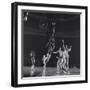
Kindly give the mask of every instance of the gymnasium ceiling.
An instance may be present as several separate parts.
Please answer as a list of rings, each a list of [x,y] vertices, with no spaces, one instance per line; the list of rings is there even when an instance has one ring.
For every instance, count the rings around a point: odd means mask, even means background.
[[[63,12],[59,13],[54,13],[56,12],[52,13],[48,12],[49,13],[45,12],[47,13],[43,12],[45,13],[41,12],[30,12],[29,10],[28,14],[25,10],[23,13],[23,19],[22,17],[23,21],[24,31],[27,32],[33,32],[40,33],[38,32],[43,33],[45,33],[49,31],[51,32],[52,30],[52,22],[56,23],[55,28],[56,33],[60,34],[58,33],[60,33],[65,35],[66,32],[66,37],[67,36],[73,35],[75,36],[79,36],[80,32],[80,14],[74,13],[69,13],[65,12],[61,13]],[[25,20],[25,17],[27,17],[27,20]]]

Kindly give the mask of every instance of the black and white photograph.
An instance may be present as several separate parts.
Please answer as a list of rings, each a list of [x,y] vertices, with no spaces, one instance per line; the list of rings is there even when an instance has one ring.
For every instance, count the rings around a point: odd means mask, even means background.
[[[48,76],[67,75],[80,75],[80,13],[58,12],[50,12],[36,11],[38,12],[27,10],[22,10],[22,17],[23,43],[22,42],[23,48],[22,46],[23,51],[22,58],[22,78],[25,77],[34,77],[41,76],[39,77]]]
[[[14,73],[12,77],[14,77],[16,81],[14,85],[33,85],[37,83],[40,84],[42,83],[48,85],[48,83],[58,83],[56,84],[67,82],[65,83],[76,82],[82,82],[87,81],[86,78],[87,71],[86,68],[87,61],[86,58],[86,43],[85,45],[86,39],[86,11],[84,10],[87,10],[86,7],[72,6],[55,5],[51,5],[51,7],[47,4],[33,4],[15,3],[12,5],[13,7],[15,18],[13,15],[13,21],[15,29],[13,29],[13,32],[15,32],[15,42],[16,44],[15,53],[17,61],[15,61],[14,69],[16,73]]]

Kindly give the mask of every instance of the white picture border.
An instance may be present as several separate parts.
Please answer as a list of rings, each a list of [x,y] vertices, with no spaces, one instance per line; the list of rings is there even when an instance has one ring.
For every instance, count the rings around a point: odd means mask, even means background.
[[[83,9],[79,9],[67,8],[63,8],[47,7],[42,6],[44,7],[39,6],[41,7],[37,6],[25,6],[21,5],[19,6],[18,7],[18,84],[27,84],[42,83],[54,82],[58,82],[73,81],[78,81],[83,80],[81,81],[85,80],[85,10]],[[81,44],[80,48],[81,52],[80,50],[80,75],[69,75],[59,76],[43,77],[35,77],[23,78],[22,80],[21,70],[22,66],[21,68],[21,31],[22,33],[21,26],[21,22],[22,24],[21,19],[21,13],[22,9],[25,10],[39,10],[43,11],[41,10],[46,11],[57,11],[61,12],[59,11],[64,12],[77,12],[81,13],[80,18],[80,46]]]

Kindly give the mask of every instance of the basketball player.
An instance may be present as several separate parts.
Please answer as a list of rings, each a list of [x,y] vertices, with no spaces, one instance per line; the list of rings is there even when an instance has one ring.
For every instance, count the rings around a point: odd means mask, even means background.
[[[59,74],[61,69],[63,68],[63,53],[61,49],[61,48],[60,46],[59,50],[58,50],[55,52],[52,53],[57,54],[58,52],[59,56],[55,57],[58,59],[57,64],[57,74]]]
[[[30,73],[32,77],[35,71],[35,53],[36,52],[32,51],[30,53],[31,64],[32,62],[31,68],[31,72]]]
[[[46,56],[44,54],[42,60],[44,65],[43,66],[43,71],[42,76],[45,76],[46,72],[46,66],[49,61],[51,57],[51,54],[49,53],[47,53]]]

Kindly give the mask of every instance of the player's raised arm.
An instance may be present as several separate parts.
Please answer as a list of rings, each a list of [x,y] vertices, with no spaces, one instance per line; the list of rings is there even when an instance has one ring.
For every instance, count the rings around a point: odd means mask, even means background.
[[[58,49],[55,53],[54,51],[53,54],[57,54],[59,52]]]
[[[65,49],[64,40],[62,40],[63,45],[63,49]]]

